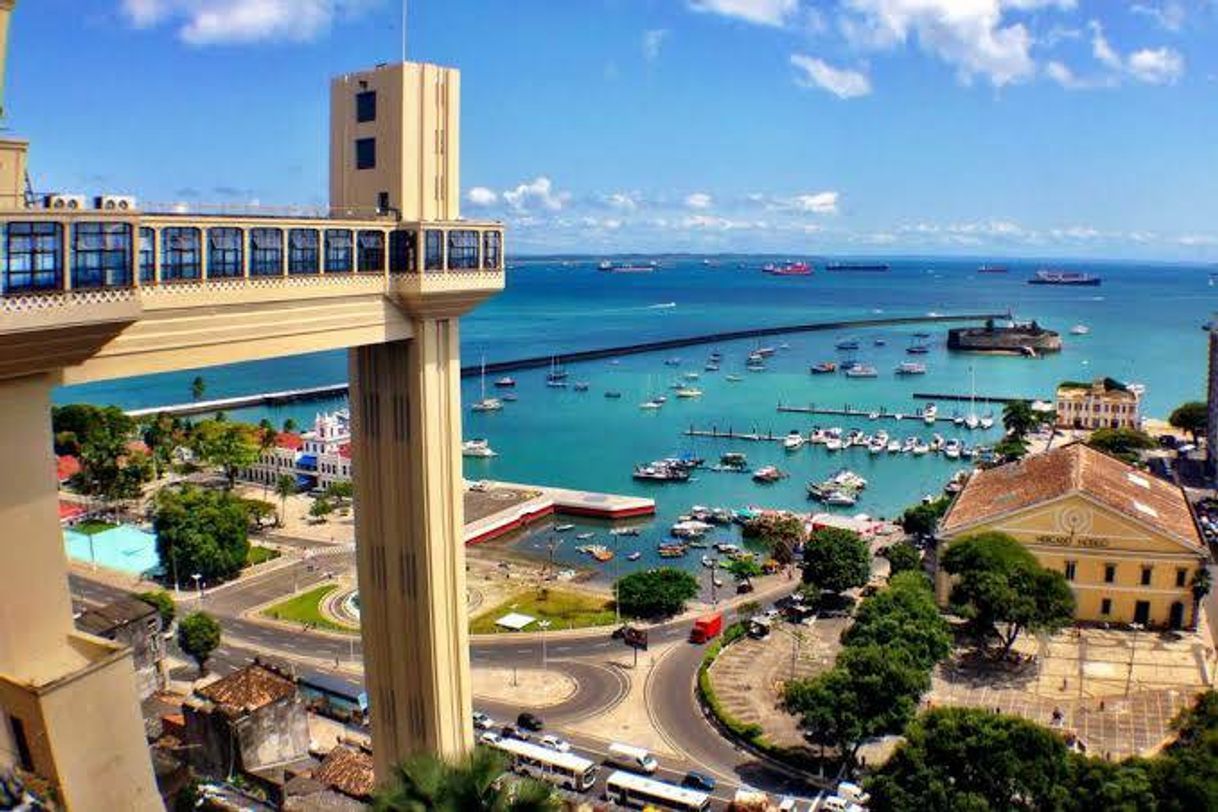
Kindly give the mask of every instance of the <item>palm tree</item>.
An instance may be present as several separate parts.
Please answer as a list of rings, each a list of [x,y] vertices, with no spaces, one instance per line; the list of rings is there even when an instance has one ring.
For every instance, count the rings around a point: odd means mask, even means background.
[[[191,383],[191,392],[192,400],[199,401],[205,393],[206,389],[206,384],[202,376],[196,376]]]
[[[278,437],[278,435],[268,418],[263,418],[259,423],[259,431],[257,436],[260,456],[264,455],[275,447]],[[269,485],[268,481],[264,479],[264,500],[266,497]]]
[[[562,807],[551,785],[531,780],[509,781],[502,779],[509,763],[505,755],[488,747],[478,745],[471,754],[456,762],[447,762],[433,755],[424,753],[412,757],[395,768],[389,784],[374,797],[372,808],[378,812],[551,812]]]
[[[1210,593],[1212,586],[1212,577],[1210,571],[1207,567],[1200,567],[1195,571],[1191,580],[1191,590],[1193,599],[1192,628],[1196,628],[1200,605],[1205,596]]]
[[[1004,408],[1003,415],[1003,425],[1011,436],[1021,440],[1029,433],[1036,428],[1041,419],[1036,415],[1029,402],[1024,400],[1010,401]]]
[[[297,485],[294,477],[289,474],[280,474],[275,483],[275,491],[280,500],[279,525],[282,526],[286,505],[286,497],[297,494]]]

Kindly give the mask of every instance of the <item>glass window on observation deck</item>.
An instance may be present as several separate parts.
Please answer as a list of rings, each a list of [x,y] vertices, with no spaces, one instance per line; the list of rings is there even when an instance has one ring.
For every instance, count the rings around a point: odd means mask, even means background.
[[[336,229],[327,229],[325,237],[326,258],[325,273],[346,273],[353,271],[353,255],[352,232],[348,230]]]
[[[156,233],[154,229],[149,227],[140,227],[139,232],[139,277],[141,284],[155,284],[155,245]]]
[[[412,273],[417,271],[417,232],[408,230],[396,230],[389,233],[389,261],[391,273]]]
[[[497,231],[488,231],[483,234],[484,239],[483,258],[483,268],[490,270],[499,269],[501,262],[502,240],[502,234]]]
[[[384,232],[380,231],[365,230],[358,232],[358,271],[363,272],[380,272],[384,271],[385,257]]]
[[[209,247],[208,256],[208,278],[222,278],[239,277],[244,275],[243,253],[243,238],[241,229],[230,227],[216,227],[208,230]]]
[[[319,274],[320,268],[319,231],[312,229],[293,228],[289,233],[289,274]]]
[[[477,269],[479,264],[479,232],[472,230],[451,230],[448,235],[448,269],[453,270],[468,270]]]
[[[443,249],[444,235],[442,230],[426,230],[425,236],[424,270],[443,270]]]
[[[131,285],[132,232],[131,225],[124,223],[77,223],[72,226],[72,288],[125,287]]]
[[[63,280],[62,227],[59,223],[10,222],[4,229],[3,275],[0,289],[2,293],[61,289]]]
[[[162,280],[166,281],[199,279],[201,275],[201,244],[200,229],[192,227],[165,227],[162,232]]]
[[[283,268],[283,230],[278,228],[252,228],[250,232],[250,276],[277,276],[282,274]]]

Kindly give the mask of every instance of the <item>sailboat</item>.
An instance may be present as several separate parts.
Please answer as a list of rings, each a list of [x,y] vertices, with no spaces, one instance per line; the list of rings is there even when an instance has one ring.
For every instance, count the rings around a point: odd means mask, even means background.
[[[558,362],[557,358],[552,356],[550,370],[546,377],[547,386],[554,388],[564,388],[568,385],[566,379],[568,375],[566,371]]]
[[[488,398],[486,394],[486,386],[485,357],[483,356],[481,363],[481,399],[473,404],[472,411],[485,412],[497,411],[503,409],[502,402],[497,398]]]
[[[964,423],[965,427],[970,430],[974,430],[978,428],[980,420],[976,413],[975,402],[976,398],[975,391],[975,371],[974,367],[970,366],[971,387],[970,404],[970,410],[969,414],[965,416]]]
[[[652,378],[648,375],[648,392],[647,399],[640,403],[640,408],[646,410],[657,410],[661,408],[666,399],[662,400],[650,394],[652,386]]]

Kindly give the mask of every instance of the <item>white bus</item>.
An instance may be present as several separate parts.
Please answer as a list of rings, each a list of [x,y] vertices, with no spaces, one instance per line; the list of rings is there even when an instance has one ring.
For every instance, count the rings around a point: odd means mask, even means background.
[[[493,746],[509,755],[512,769],[527,776],[579,792],[586,791],[593,786],[599,767],[595,762],[570,752],[562,753],[531,743],[505,737]]]
[[[606,783],[606,798],[616,804],[641,808],[651,806],[684,812],[702,812],[709,809],[710,797],[707,793],[685,788],[639,775],[635,773],[619,770],[610,775]]]

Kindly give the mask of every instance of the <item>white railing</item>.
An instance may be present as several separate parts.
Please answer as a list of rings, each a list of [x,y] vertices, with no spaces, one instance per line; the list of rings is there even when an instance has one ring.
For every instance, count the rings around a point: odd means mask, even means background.
[[[0,296],[0,314],[33,313],[84,306],[138,301],[138,292],[132,288],[109,288],[67,291],[23,292]]]

